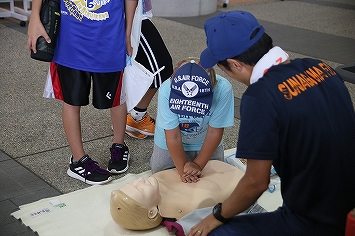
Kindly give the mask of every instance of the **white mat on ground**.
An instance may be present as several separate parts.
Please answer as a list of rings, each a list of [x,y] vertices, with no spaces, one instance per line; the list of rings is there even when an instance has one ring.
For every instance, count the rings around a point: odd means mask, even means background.
[[[125,230],[114,222],[110,214],[110,199],[111,191],[118,189],[126,183],[130,182],[139,177],[147,178],[151,175],[151,171],[147,171],[140,174],[129,174],[117,180],[115,180],[105,185],[96,185],[80,190],[50,198],[43,199],[36,202],[20,206],[20,210],[11,214],[16,218],[22,220],[22,222],[40,235],[62,236],[65,235],[93,235],[97,236],[104,235],[149,235],[156,236],[175,235],[169,234],[165,227],[159,226],[153,230],[139,231],[133,231]]]
[[[122,178],[115,180],[108,184],[93,186],[80,190],[50,198],[43,199],[36,202],[20,206],[21,209],[11,214],[40,235],[62,236],[65,235],[93,235],[97,236],[104,235],[146,235],[157,236],[176,235],[173,233],[169,233],[165,227],[160,226],[150,230],[140,231],[132,231],[124,229],[115,223],[111,217],[110,212],[110,195],[112,190],[118,189],[125,184],[132,181],[137,178],[141,177],[146,178],[151,175],[151,171],[147,171],[140,174],[128,174]],[[276,190],[272,193],[266,191],[258,201],[261,206],[268,211],[272,211],[281,205],[281,199],[279,186],[276,186]],[[225,155],[232,155],[233,149],[225,151]]]

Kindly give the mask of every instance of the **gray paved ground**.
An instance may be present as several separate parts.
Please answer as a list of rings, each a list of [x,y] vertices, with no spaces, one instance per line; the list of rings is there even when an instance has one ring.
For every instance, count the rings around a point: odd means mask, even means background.
[[[32,231],[9,215],[21,205],[45,198],[77,190],[89,186],[65,175],[70,154],[61,123],[61,102],[41,98],[42,95],[48,64],[31,60],[25,48],[27,27],[21,27],[18,20],[11,18],[0,19],[0,122],[1,126],[0,133],[0,235],[35,235]],[[322,59],[334,67],[344,64],[354,63],[355,53],[355,2],[351,0],[300,0],[296,1],[258,0],[231,0],[227,8],[218,7],[218,12],[239,9],[251,11],[264,26],[266,30],[274,39],[275,45],[280,46],[290,54],[291,58],[304,56]],[[202,24],[209,16],[181,18],[154,18],[154,22],[161,33],[173,57],[174,62],[189,56],[198,56],[205,47],[205,38]],[[82,109],[83,131],[85,150],[104,167],[107,163],[109,154],[108,149],[112,139],[110,120],[108,111],[98,111],[89,106]],[[149,169],[149,160],[154,139],[137,140],[126,136],[126,141],[131,150],[130,173],[139,173]],[[231,80],[236,98],[235,125],[224,132],[225,148],[235,148],[239,124],[238,113],[238,102],[246,87]],[[148,112],[154,117],[156,113],[156,98],[154,98]],[[355,101],[355,84],[345,83],[350,91],[353,101]],[[223,75],[222,71],[216,70]]]

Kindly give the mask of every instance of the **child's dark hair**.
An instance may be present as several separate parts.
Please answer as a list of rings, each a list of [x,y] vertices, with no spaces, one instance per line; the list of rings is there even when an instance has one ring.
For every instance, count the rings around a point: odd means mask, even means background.
[[[259,40],[255,43],[248,49],[242,53],[232,58],[233,59],[238,60],[245,63],[245,64],[253,66],[272,48],[273,48],[273,43],[272,39],[268,34],[264,33]],[[228,70],[230,70],[229,64],[228,64],[227,60],[222,61],[217,62],[224,67]],[[259,30],[260,29],[256,29],[251,36],[251,38],[256,35]]]

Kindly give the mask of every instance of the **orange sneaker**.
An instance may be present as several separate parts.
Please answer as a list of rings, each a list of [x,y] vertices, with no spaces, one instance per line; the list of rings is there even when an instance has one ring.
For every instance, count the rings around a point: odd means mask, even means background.
[[[146,113],[140,121],[136,121],[129,113],[127,116],[126,131],[133,131],[138,132],[145,135],[152,136],[154,135],[155,127],[155,120],[148,115],[148,113]]]
[[[126,129],[125,133],[130,136],[138,139],[143,139],[147,138],[147,135],[139,133],[139,132],[128,130]]]

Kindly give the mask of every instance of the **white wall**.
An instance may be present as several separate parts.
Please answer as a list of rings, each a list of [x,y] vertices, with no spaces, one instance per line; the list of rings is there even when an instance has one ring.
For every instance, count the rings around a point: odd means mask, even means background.
[[[152,5],[153,9],[152,11],[154,16],[167,17],[184,17],[204,15],[213,13],[217,11],[217,0],[152,0]]]

